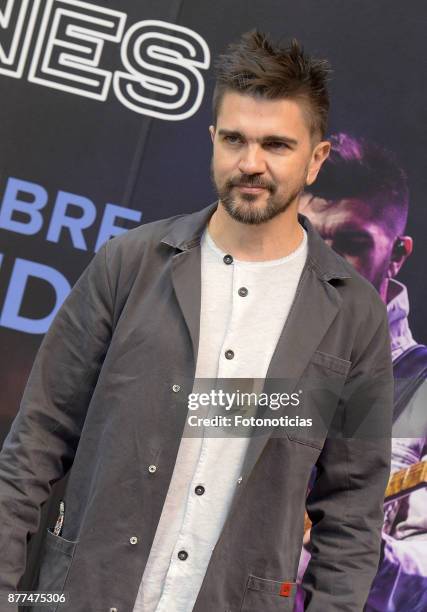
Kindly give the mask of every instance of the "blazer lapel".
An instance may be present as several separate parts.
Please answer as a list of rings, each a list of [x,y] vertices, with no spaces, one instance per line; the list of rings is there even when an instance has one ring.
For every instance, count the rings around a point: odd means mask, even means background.
[[[172,258],[171,276],[174,290],[191,338],[194,361],[194,372],[197,361],[200,321],[201,295],[201,251],[200,244],[201,236],[211,216],[216,211],[217,201],[195,213],[181,216],[175,219],[167,235],[162,238],[161,242],[179,251]]]
[[[199,245],[174,255],[172,262],[172,281],[176,296],[188,329],[191,339],[195,367],[197,360],[199,338],[201,295],[201,258],[200,245]]]
[[[342,300],[341,296],[329,282],[320,279],[312,264],[311,258],[308,257],[299,282],[289,314],[272,357],[265,381],[263,391],[269,394],[269,380],[277,392],[277,380],[287,380],[286,392],[292,394],[312,356],[335,317],[340,307]],[[273,432],[274,427],[263,426],[250,440],[241,473],[242,485],[237,488],[230,510],[230,515],[238,499],[251,472]]]

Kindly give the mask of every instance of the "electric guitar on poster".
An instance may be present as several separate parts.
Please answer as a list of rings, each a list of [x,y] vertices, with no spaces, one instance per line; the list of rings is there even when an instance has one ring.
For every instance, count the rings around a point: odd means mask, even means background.
[[[392,502],[399,500],[416,490],[427,486],[427,461],[422,461],[411,465],[407,468],[402,468],[391,475],[385,494],[384,505],[386,506]],[[311,522],[306,511],[304,523],[304,534],[311,528]]]

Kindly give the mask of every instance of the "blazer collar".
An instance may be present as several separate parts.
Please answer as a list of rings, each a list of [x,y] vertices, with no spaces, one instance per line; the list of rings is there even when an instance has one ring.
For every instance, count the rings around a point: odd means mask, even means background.
[[[327,281],[334,279],[348,278],[352,277],[350,264],[326,244],[318,232],[305,215],[298,213],[298,220],[307,232],[308,242],[308,256],[318,277],[322,280]],[[180,216],[175,220],[171,229],[161,241],[170,246],[185,251],[198,246],[203,232],[210,218],[217,208],[218,201],[215,202],[197,212]]]

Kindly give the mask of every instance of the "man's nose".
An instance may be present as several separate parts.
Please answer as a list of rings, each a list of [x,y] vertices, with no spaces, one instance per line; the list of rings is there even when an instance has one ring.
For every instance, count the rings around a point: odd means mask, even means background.
[[[261,173],[265,172],[266,168],[263,149],[255,144],[253,145],[248,145],[243,149],[239,163],[239,170],[244,174],[252,174]]]

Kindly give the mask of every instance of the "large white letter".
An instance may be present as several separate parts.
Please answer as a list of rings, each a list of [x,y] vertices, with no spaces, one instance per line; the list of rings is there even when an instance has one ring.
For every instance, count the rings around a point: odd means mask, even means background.
[[[210,54],[208,45],[200,35],[189,28],[158,20],[146,20],[135,24],[129,29],[124,38],[121,49],[121,58],[127,72],[117,71],[114,75],[113,85],[116,96],[128,108],[138,113],[166,120],[183,120],[193,115],[198,109],[202,101],[204,92],[204,81],[199,69],[208,69],[210,62]]]
[[[105,41],[119,42],[122,38],[126,17],[124,13],[76,0],[48,0],[46,6],[29,74],[29,81],[71,93],[103,101],[107,98],[112,76],[111,71],[99,69],[99,64]]]
[[[29,10],[30,4],[30,0],[7,0],[4,10],[0,10],[0,74],[2,74],[16,78],[21,78],[28,52],[28,48],[30,43],[39,6],[41,0],[32,0],[32,7],[31,11]]]

